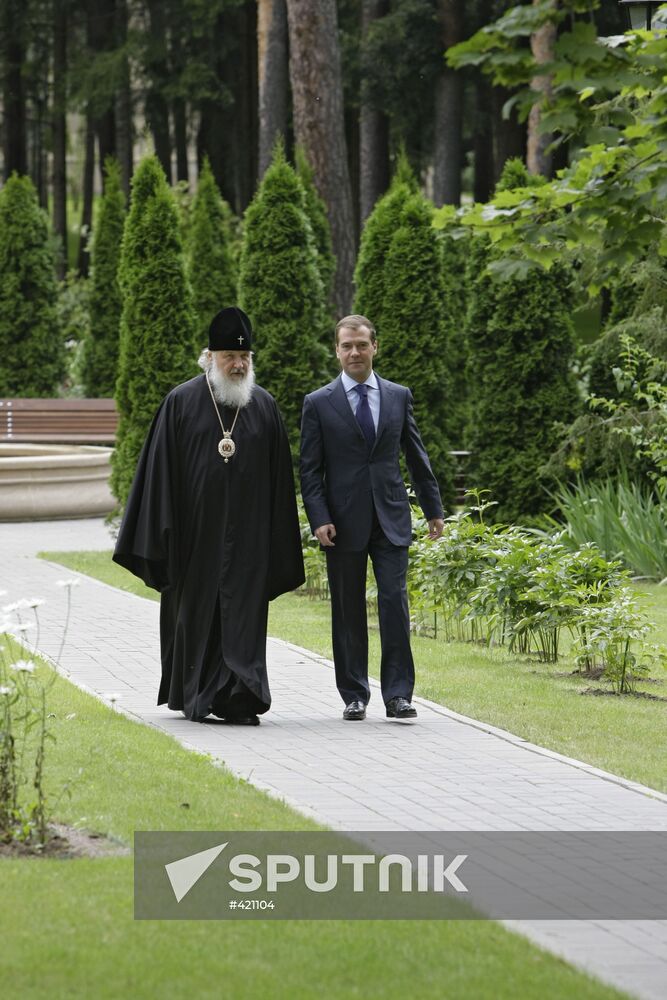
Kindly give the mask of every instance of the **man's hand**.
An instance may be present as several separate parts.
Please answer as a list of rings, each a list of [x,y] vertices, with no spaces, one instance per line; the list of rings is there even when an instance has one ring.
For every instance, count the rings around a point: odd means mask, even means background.
[[[336,530],[333,524],[329,523],[321,526],[314,532],[315,536],[321,545],[325,547],[334,547],[334,539],[336,535]]]
[[[441,537],[444,529],[444,520],[441,518],[436,518],[428,520],[429,530],[429,534],[428,536],[430,540],[434,541]]]

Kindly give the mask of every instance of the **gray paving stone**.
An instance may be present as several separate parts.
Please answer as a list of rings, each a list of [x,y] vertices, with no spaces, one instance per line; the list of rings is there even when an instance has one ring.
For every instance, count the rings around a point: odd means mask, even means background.
[[[365,724],[344,723],[331,664],[310,652],[275,639],[268,642],[269,669],[274,705],[257,730],[193,724],[154,703],[159,679],[158,605],[84,578],[73,592],[72,612],[62,664],[63,674],[109,704],[110,695],[118,696],[114,708],[168,733],[189,749],[210,754],[235,773],[322,823],[339,830],[515,830],[667,830],[667,796],[540,747],[514,735],[418,698],[419,723],[407,726],[387,721],[376,684]],[[667,921],[562,921],[503,921],[506,925],[596,976],[646,1000],[663,1000],[667,994]],[[55,582],[74,576],[71,571],[36,558],[37,551],[111,548],[111,540],[101,520],[0,524],[0,588],[9,591],[0,604],[35,595],[48,600],[40,609],[40,650],[54,658],[60,646],[65,595]]]

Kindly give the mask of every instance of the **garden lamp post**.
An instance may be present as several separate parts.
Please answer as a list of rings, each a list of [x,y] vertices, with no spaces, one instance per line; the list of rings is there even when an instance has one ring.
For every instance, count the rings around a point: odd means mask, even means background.
[[[620,4],[624,7],[628,16],[631,29],[636,30],[663,30],[667,29],[667,8],[656,17],[656,12],[666,0],[619,0]]]

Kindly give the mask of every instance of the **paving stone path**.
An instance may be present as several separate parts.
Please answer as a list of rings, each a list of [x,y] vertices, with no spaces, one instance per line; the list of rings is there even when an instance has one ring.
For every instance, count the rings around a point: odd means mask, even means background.
[[[158,605],[83,577],[81,586],[74,589],[73,612],[61,666],[74,682],[105,700],[117,695],[117,708],[173,736],[186,747],[214,755],[233,772],[333,829],[368,831],[395,830],[616,831],[667,830],[667,796],[531,744],[515,736],[416,697],[419,722],[410,726],[387,722],[376,683],[365,723],[344,723],[330,661],[278,640],[269,640],[268,657],[273,707],[257,729],[197,725],[155,703],[159,672]],[[667,998],[667,921],[504,921],[545,948],[603,980],[647,1000]],[[40,649],[53,657],[59,646],[64,596],[55,583],[73,573],[35,557],[40,550],[105,549],[112,545],[101,519],[74,521],[0,524],[0,588],[8,591],[1,604],[25,597],[42,597]]]

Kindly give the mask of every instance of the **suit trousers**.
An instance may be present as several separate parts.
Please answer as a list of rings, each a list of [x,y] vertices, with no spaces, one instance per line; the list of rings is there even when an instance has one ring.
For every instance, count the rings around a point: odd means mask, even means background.
[[[368,678],[368,634],[366,604],[366,580],[368,559],[370,555],[377,584],[379,621],[381,645],[381,689],[384,702],[399,696],[411,700],[414,684],[414,663],[410,646],[410,630],[406,580],[408,563],[408,548],[389,543],[375,515],[368,545],[361,551],[338,550],[335,546],[326,548],[327,570],[332,606],[332,637],[337,688],[345,704],[358,700],[366,704],[371,699]]]

